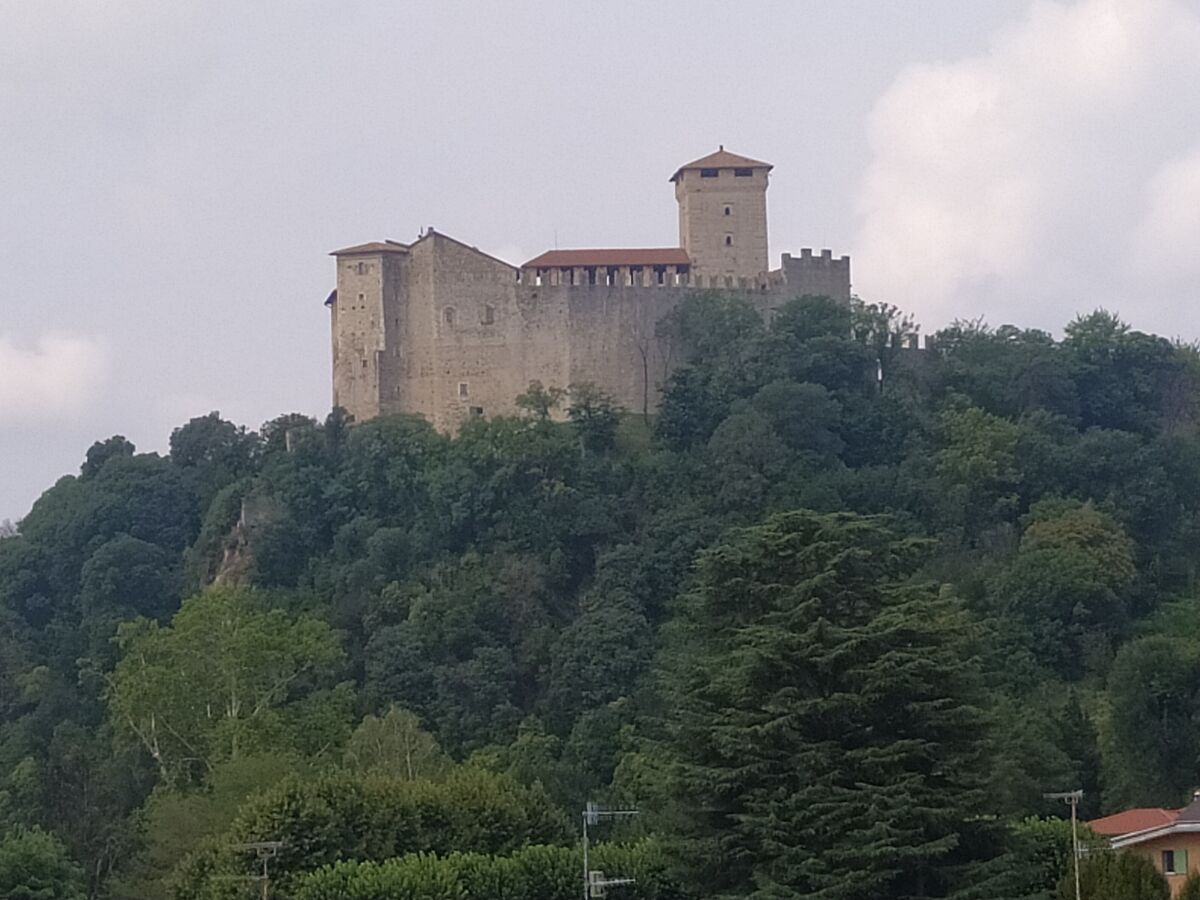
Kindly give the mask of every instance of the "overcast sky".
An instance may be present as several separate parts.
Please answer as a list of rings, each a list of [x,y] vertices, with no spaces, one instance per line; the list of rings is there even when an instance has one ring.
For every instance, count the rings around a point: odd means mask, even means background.
[[[251,428],[284,411],[325,415],[330,402],[328,314],[321,303],[335,281],[330,249],[373,239],[411,240],[427,225],[516,263],[553,246],[670,246],[678,239],[669,177],[676,166],[723,145],[776,165],[768,197],[772,259],[806,245],[850,254],[856,292],[912,311],[928,333],[958,317],[1058,329],[1077,313],[1103,304],[1141,329],[1200,339],[1200,57],[1200,3],[1165,0],[963,0],[756,2],[372,2],[368,0],[0,0],[0,517],[17,519],[58,476],[75,471],[92,441],[121,432],[145,450],[165,448],[171,428],[213,409]]]

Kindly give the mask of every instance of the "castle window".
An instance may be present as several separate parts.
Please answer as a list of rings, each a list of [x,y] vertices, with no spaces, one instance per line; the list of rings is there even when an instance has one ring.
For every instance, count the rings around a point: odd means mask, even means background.
[[[658,285],[662,285],[666,284],[666,266],[655,266],[656,282]]]
[[[733,238],[732,235],[726,234],[724,240],[725,246],[732,246],[733,242]]]
[[[483,407],[479,406],[471,406],[469,409],[469,413],[471,417],[479,418],[483,416],[484,412]]]
[[[718,169],[714,168],[701,168],[700,174],[702,178],[714,178],[718,177]]]
[[[368,360],[364,357],[361,362],[362,368],[366,369],[368,365]]]
[[[727,204],[724,208],[724,216],[732,216],[732,207]]]
[[[369,270],[367,264],[363,262],[359,262],[357,265],[357,274],[361,275],[366,274]]]
[[[489,304],[486,304],[483,309],[481,320],[481,324],[488,325],[494,324],[495,320],[495,307]]]
[[[752,177],[752,168],[735,168],[734,173],[736,177]]]
[[[454,326],[456,313],[454,307],[445,307],[443,311],[443,322],[448,326]]]
[[[459,399],[467,399],[469,396],[469,384],[466,382],[460,382],[458,385],[458,395]]]

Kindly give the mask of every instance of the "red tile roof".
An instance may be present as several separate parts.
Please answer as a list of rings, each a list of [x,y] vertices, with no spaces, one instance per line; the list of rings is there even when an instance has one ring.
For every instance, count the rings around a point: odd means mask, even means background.
[[[351,255],[374,254],[388,252],[404,253],[408,251],[409,247],[399,242],[389,240],[366,243],[333,251],[329,255],[339,256],[344,255]]]
[[[522,268],[556,268],[602,266],[628,266],[689,265],[691,260],[682,248],[637,248],[633,249],[580,249],[547,251],[523,264]]]
[[[1157,808],[1135,808],[1087,822],[1088,825],[1096,834],[1113,837],[1168,825],[1174,822],[1180,811]]]
[[[769,170],[773,168],[772,164],[756,160],[727,151],[721,145],[718,151],[681,166],[676,171],[671,177],[671,181],[677,180],[681,173],[685,170],[707,168],[765,168]]]

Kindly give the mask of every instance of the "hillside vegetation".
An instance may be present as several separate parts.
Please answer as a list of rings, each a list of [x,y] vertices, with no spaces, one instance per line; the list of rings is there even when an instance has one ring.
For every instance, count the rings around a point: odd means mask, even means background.
[[[529,386],[517,416],[469,420],[454,437],[405,416],[352,425],[336,410],[323,422],[285,414],[252,433],[210,413],[175,430],[168,455],[140,454],[120,435],[94,444],[79,471],[46,490],[0,553],[0,893],[19,896],[12,879],[39,879],[59,896],[230,898],[254,895],[259,862],[239,844],[283,840],[272,876],[279,897],[577,897],[577,826],[586,800],[640,808],[636,821],[597,826],[609,874],[640,873],[630,899],[751,895],[757,898],[1051,897],[1061,869],[1064,834],[1043,792],[1083,788],[1085,817],[1131,805],[1180,805],[1197,783],[1200,754],[1200,357],[1194,348],[1134,331],[1105,311],[1076,318],[1058,341],[1043,332],[962,322],[938,334],[931,351],[900,349],[913,326],[894,309],[800,297],[764,323],[748,305],[698,292],[662,324],[690,359],[668,379],[654,420],[620,412],[593,386]]]

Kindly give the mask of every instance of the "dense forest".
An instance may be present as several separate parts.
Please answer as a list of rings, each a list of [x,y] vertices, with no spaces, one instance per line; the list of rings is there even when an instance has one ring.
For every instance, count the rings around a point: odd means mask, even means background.
[[[1051,898],[1064,868],[1070,838],[1046,792],[1082,788],[1084,817],[1133,805],[1180,805],[1200,779],[1200,357],[1195,348],[1133,330],[1103,310],[1073,320],[1058,340],[1041,331],[958,322],[915,350],[912,321],[887,306],[798,297],[765,321],[749,306],[721,294],[694,293],[660,326],[689,359],[666,381],[655,417],[624,412],[592,385],[530,385],[515,416],[470,420],[452,437],[408,416],[351,424],[337,409],[323,422],[289,413],[252,432],[209,413],[174,430],[168,456],[140,452],[120,435],[96,442],[0,544],[0,890],[11,896],[197,899],[259,896],[262,852],[276,897],[572,899],[582,892],[579,829],[586,802],[640,810],[638,817],[594,821],[591,867],[637,883],[608,889],[611,898]]]

